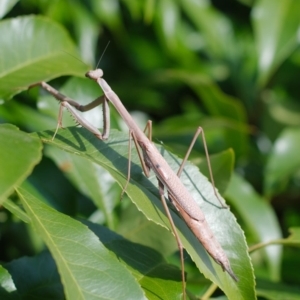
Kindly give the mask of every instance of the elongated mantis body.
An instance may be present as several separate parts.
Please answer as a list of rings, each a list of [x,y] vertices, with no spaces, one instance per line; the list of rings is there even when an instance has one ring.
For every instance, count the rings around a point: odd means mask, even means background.
[[[61,126],[62,111],[63,107],[67,108],[77,122],[91,132],[98,138],[102,140],[107,139],[109,134],[109,113],[108,102],[112,103],[128,126],[131,135],[138,151],[144,173],[148,178],[151,168],[154,172],[159,182],[159,192],[162,203],[168,217],[180,251],[182,272],[183,294],[185,300],[185,279],[183,253],[183,247],[168,208],[164,195],[164,188],[166,188],[171,201],[188,226],[209,254],[222,268],[224,272],[225,270],[235,281],[239,281],[231,268],[230,263],[224,251],[216,238],[210,228],[203,213],[200,209],[195,201],[179,178],[183,165],[177,175],[171,168],[151,141],[137,125],[118,97],[103,78],[103,72],[100,68],[86,73],[87,77],[97,82],[105,94],[98,98],[86,106],[82,106],[73,100],[63,95],[46,83],[41,82],[34,85],[40,85],[55,97],[61,104],[57,129]],[[81,111],[86,111],[93,108],[99,104],[103,104],[104,124],[104,128],[102,134],[92,125],[78,114],[73,107]],[[129,160],[128,175],[128,181],[130,176],[130,162]],[[195,136],[187,155],[188,155],[193,144],[197,136]],[[198,128],[198,136],[203,129]],[[148,129],[152,130],[148,122]],[[219,200],[223,207],[225,206]],[[126,189],[126,184],[123,191]]]

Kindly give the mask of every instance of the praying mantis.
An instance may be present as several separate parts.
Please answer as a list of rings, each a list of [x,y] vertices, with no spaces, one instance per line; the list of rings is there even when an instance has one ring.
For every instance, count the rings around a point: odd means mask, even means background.
[[[62,127],[62,116],[63,108],[67,108],[77,123],[84,127],[101,140],[109,139],[110,122],[109,117],[109,101],[114,106],[129,128],[129,150],[128,171],[126,184],[123,188],[122,195],[126,190],[127,185],[130,179],[131,138],[134,141],[142,167],[144,173],[148,178],[151,168],[154,172],[158,181],[159,195],[165,211],[168,218],[180,252],[183,299],[186,299],[185,286],[185,275],[184,268],[183,247],[172,218],[164,195],[165,187],[170,201],[184,220],[190,229],[216,263],[220,265],[224,271],[226,271],[233,280],[239,281],[232,269],[229,261],[223,249],[211,230],[203,213],[179,178],[185,163],[197,138],[201,134],[203,135],[203,129],[199,127],[190,146],[181,166],[176,174],[170,167],[151,140],[152,130],[152,126],[149,120],[144,132],[140,129],[124,106],[117,95],[103,78],[103,71],[99,68],[86,73],[86,77],[96,82],[104,92],[104,94],[89,104],[82,106],[72,99],[62,94],[45,82],[40,82],[32,85],[31,87],[39,85],[55,97],[60,103],[58,122],[53,138],[55,137],[59,127]],[[104,124],[102,133],[95,127],[77,113],[76,109],[83,112],[94,108],[101,104],[103,105],[103,116]],[[226,208],[217,195],[215,190],[215,194],[221,204],[222,208]],[[211,178],[213,179],[210,165],[208,160]],[[208,155],[206,144],[204,142],[206,154]],[[148,136],[144,133],[148,130]]]

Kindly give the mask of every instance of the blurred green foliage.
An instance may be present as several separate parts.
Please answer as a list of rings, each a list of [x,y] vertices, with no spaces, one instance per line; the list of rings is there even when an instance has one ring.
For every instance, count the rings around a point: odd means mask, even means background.
[[[110,43],[99,64],[106,80],[143,127],[147,119],[153,119],[153,141],[162,141],[164,146],[183,157],[197,126],[203,127],[209,152],[212,156],[213,170],[218,188],[225,197],[245,233],[248,246],[262,247],[251,254],[256,279],[256,293],[260,299],[300,299],[298,268],[300,263],[298,234],[294,234],[291,243],[283,242],[282,237],[287,237],[292,226],[296,233],[300,223],[300,125],[299,82],[300,53],[299,48],[300,2],[296,0],[221,1],[195,0],[110,0],[62,1],[29,0],[25,1],[7,1],[0,9],[0,101],[0,122],[13,124],[27,133],[51,129],[56,127],[58,104],[51,98],[35,89],[25,92],[29,85],[41,80],[52,80],[51,84],[67,95],[82,103],[87,103],[99,95],[99,87],[81,78],[88,69],[95,68],[106,45]],[[27,217],[16,205],[18,197],[14,194],[7,198],[18,185],[34,170],[27,182],[50,206],[72,217],[82,217],[107,226],[135,242],[142,243],[159,251],[170,261],[178,264],[172,237],[165,234],[164,242],[155,240],[161,233],[161,227],[148,229],[148,233],[132,234],[139,224],[149,224],[134,210],[127,198],[120,204],[118,200],[120,189],[112,178],[96,169],[85,183],[77,173],[68,172],[71,168],[62,154],[46,147],[41,162],[34,168],[39,158],[27,157],[27,147],[10,144],[29,165],[26,171],[21,170],[17,163],[11,165],[9,174],[5,158],[3,131],[0,137],[2,150],[0,160],[0,200],[5,207],[0,212],[1,248],[0,258],[3,263],[29,255],[38,255],[44,244],[28,226],[16,219],[16,215],[26,223]],[[209,284],[191,263],[187,261],[188,287],[191,294],[203,296]],[[203,145],[199,138],[190,158],[204,173],[206,168],[202,167]],[[97,127],[101,127],[101,109],[84,114],[86,118]],[[127,130],[117,114],[112,112],[112,128]],[[0,271],[13,292],[14,285],[4,267]],[[41,15],[19,21],[12,19],[29,15]],[[271,241],[285,246],[262,246]],[[63,126],[75,125],[73,121],[66,119]],[[96,199],[106,198],[104,208]],[[11,262],[5,268],[13,274]],[[14,138],[23,140],[14,132]],[[214,296],[223,294],[219,289]],[[96,176],[102,179],[93,182]]]

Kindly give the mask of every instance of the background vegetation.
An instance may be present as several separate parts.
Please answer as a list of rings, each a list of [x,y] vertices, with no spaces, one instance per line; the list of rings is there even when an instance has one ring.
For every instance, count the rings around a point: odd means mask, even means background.
[[[197,297],[223,299],[255,299],[254,289],[259,299],[300,299],[299,285],[300,197],[300,115],[298,74],[300,62],[299,39],[300,5],[299,1],[249,0],[203,1],[197,0],[140,0],[28,1],[4,1],[0,7],[0,100],[0,123],[11,123],[0,126],[0,202],[3,206],[0,212],[1,247],[0,290],[1,299],[89,299],[105,297],[120,299],[177,299],[181,293],[180,272],[172,266],[179,263],[173,236],[156,224],[163,224],[147,203],[159,204],[154,195],[144,197],[151,189],[157,192],[155,178],[150,188],[138,167],[134,168],[132,176],[139,188],[132,184],[128,191],[129,197],[118,201],[126,168],[127,148],[125,139],[128,135],[126,127],[116,113],[112,112],[112,128],[125,131],[123,135],[114,130],[109,141],[116,141],[116,156],[110,157],[105,146],[83,130],[75,128],[59,131],[59,137],[51,142],[52,130],[56,127],[58,106],[55,100],[36,88],[24,93],[32,83],[44,80],[81,103],[86,103],[100,95],[97,85],[83,78],[85,71],[95,67],[106,45],[111,42],[100,63],[105,78],[143,128],[148,118],[153,121],[154,140],[178,155],[183,156],[198,125],[204,128],[217,187],[229,205],[243,231],[250,250],[256,285],[250,263],[244,248],[244,236],[229,211],[224,220],[205,204],[203,208],[210,221],[220,231],[218,239],[232,246],[227,250],[241,281],[237,286],[228,281],[219,269],[214,276],[207,268],[207,262],[193,255],[192,236],[184,242],[198,269],[186,253],[187,286],[190,298]],[[203,145],[199,139],[190,159],[206,174],[203,164]],[[94,125],[101,128],[101,108],[84,115]],[[108,275],[115,279],[111,286],[99,285]],[[66,118],[63,126],[74,126],[74,120]],[[112,163],[120,156],[125,157],[121,165]],[[135,207],[129,199],[153,222],[149,222]],[[93,146],[104,148],[94,155]],[[186,232],[178,217],[178,226]],[[41,141],[49,144],[42,149]],[[101,250],[101,264],[97,253]],[[105,246],[100,245],[95,233]],[[111,173],[104,172],[100,165]],[[212,280],[217,286],[210,286]]]

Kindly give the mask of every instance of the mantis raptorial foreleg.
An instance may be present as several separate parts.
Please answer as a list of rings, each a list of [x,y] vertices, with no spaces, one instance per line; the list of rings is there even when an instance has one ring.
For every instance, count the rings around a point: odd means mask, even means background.
[[[129,144],[129,159],[127,180],[122,192],[124,193],[130,178],[131,142],[131,137],[135,143],[144,173],[148,178],[151,168],[154,172],[159,182],[159,194],[165,210],[168,217],[180,251],[182,269],[183,295],[185,300],[185,279],[183,253],[182,244],[165,200],[164,193],[164,188],[168,190],[169,197],[173,204],[188,226],[212,258],[236,281],[239,281],[231,268],[230,262],[221,246],[211,230],[203,213],[191,195],[179,179],[181,172],[195,142],[201,132],[203,140],[204,134],[202,128],[199,127],[177,174],[173,171],[155,146],[151,141],[151,134],[148,138],[139,128],[118,97],[103,78],[103,70],[97,69],[86,73],[87,77],[97,82],[105,94],[86,106],[82,106],[73,100],[63,95],[44,82],[38,83],[62,103],[61,109],[59,115],[59,120],[58,127],[61,127],[62,109],[63,106],[67,108],[75,119],[75,121],[90,131],[98,138],[102,140],[109,137],[109,115],[108,100],[112,103],[128,126],[130,135]],[[102,134],[92,125],[78,114],[74,108],[78,110],[85,111],[90,109],[102,103],[105,106],[103,110],[104,116],[104,128]],[[205,150],[208,160],[208,164],[213,185],[214,183],[206,144],[204,139]],[[147,123],[146,129],[151,132],[151,123]],[[214,192],[223,207],[226,206],[220,201],[214,186]]]
[[[57,99],[60,103],[57,126],[54,134],[52,138],[53,140],[57,133],[58,129],[62,127],[62,114],[64,106],[68,110],[74,119],[76,123],[80,124],[80,125],[88,130],[95,135],[98,139],[104,140],[109,137],[110,127],[110,113],[109,104],[107,100],[104,95],[103,95],[86,105],[82,105],[70,98],[61,93],[48,84],[44,82],[34,84],[29,87],[31,88],[39,85],[42,87]],[[78,114],[76,110],[83,112],[89,111],[97,106],[103,104],[103,133],[101,134],[98,129]]]

